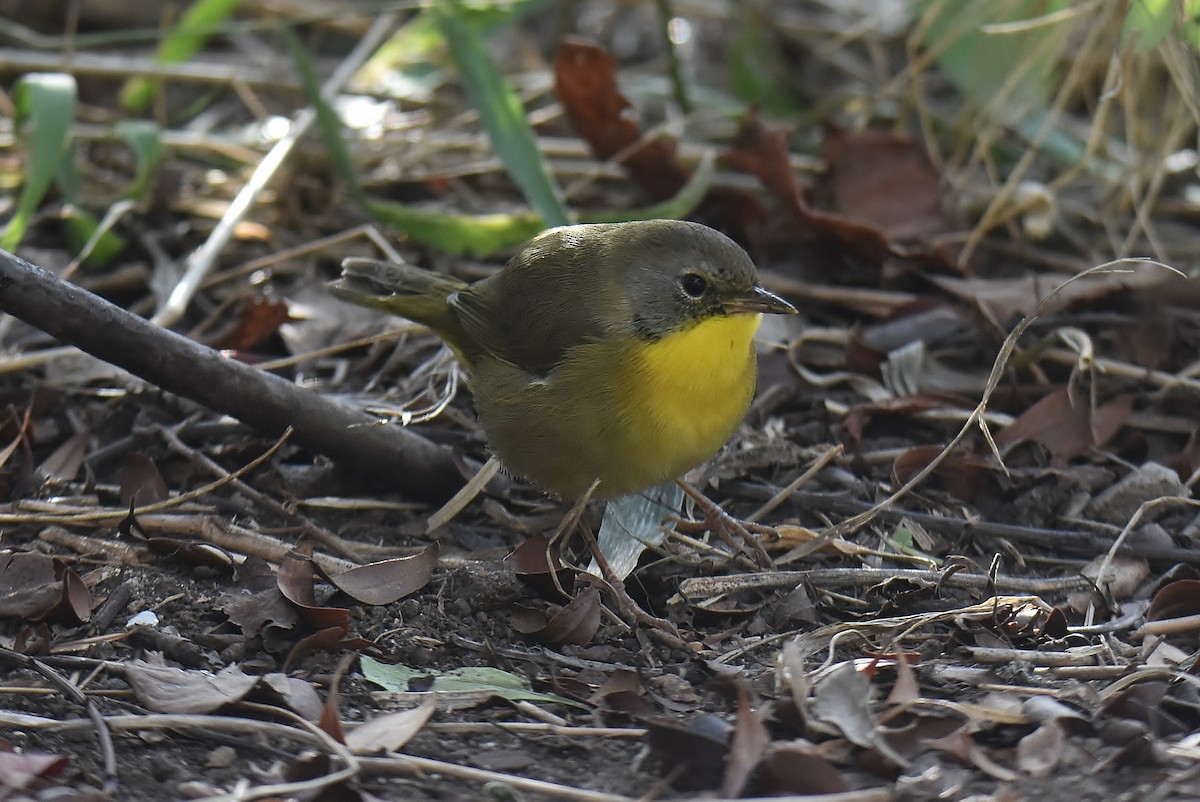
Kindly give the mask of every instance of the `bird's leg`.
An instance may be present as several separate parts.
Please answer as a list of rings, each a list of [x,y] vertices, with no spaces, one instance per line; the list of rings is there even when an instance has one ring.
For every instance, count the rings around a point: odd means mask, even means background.
[[[612,569],[593,534],[586,524],[579,521],[579,530],[583,535],[602,573],[604,582],[611,591],[619,607],[638,624],[648,628],[655,633],[666,643],[673,648],[689,651],[687,645],[675,625],[667,619],[656,617],[643,610],[628,593],[623,582]]]
[[[550,545],[558,543],[562,538],[579,525],[587,505],[591,500],[599,484],[597,479],[588,489],[569,509],[549,540]]]
[[[774,564],[760,540],[752,534],[736,519],[694,487],[681,479],[676,481],[683,490],[697,505],[704,515],[704,524],[707,529],[715,534],[736,552],[744,553],[760,566],[766,568],[773,568]]]

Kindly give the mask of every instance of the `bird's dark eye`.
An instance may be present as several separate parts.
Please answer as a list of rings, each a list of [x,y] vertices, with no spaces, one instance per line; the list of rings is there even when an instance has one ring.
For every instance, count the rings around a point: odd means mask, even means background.
[[[695,273],[684,273],[680,279],[680,286],[687,295],[693,298],[699,298],[704,294],[708,287],[708,283],[704,277]]]

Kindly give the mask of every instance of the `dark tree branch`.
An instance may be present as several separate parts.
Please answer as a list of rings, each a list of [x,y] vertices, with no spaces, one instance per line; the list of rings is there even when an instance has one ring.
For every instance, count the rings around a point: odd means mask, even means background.
[[[176,333],[153,324],[5,251],[0,250],[0,309],[96,357],[124,369],[158,387],[234,417],[270,436],[277,436],[289,425],[294,426],[296,443],[332,458],[339,466],[374,480],[384,480],[414,497],[446,497],[463,483],[448,451],[401,427],[377,425],[365,414],[277,377],[236,361]]]

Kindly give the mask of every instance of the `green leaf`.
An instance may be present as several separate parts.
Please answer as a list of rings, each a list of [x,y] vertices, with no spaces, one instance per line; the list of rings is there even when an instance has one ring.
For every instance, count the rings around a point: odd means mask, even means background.
[[[415,240],[455,255],[469,254],[484,257],[515,247],[539,233],[546,227],[541,216],[533,212],[510,214],[468,215],[437,211],[383,201],[367,201],[367,209],[380,220],[403,231]]]
[[[1176,0],[1133,0],[1129,5],[1122,34],[1126,39],[1135,38],[1139,49],[1144,52],[1154,49],[1167,35],[1171,30],[1175,19]]]
[[[128,145],[135,156],[136,164],[136,174],[133,182],[123,195],[127,198],[140,199],[146,194],[154,170],[161,159],[163,148],[161,130],[154,122],[146,120],[123,120],[115,126],[114,133]]]
[[[1124,40],[1135,40],[1137,48],[1143,52],[1152,50],[1159,46],[1174,30],[1178,29],[1178,35],[1194,49],[1200,49],[1200,0],[1187,0],[1181,4],[1176,0],[1131,0],[1123,28]]]
[[[69,162],[69,134],[75,113],[77,90],[74,77],[56,72],[24,75],[17,83],[13,97],[16,111],[15,122],[18,127],[24,124],[23,135],[28,151],[23,184],[16,211],[0,236],[0,248],[12,251],[21,240],[30,220],[43,199],[51,184]]]
[[[173,64],[185,61],[204,45],[207,40],[232,15],[240,0],[198,0],[189,6],[178,22],[159,44],[155,59],[161,64]],[[153,98],[155,85],[149,77],[137,77],[126,82],[120,93],[120,101],[123,107],[133,111],[141,112],[148,108]]]
[[[100,223],[95,216],[84,210],[70,205],[65,211],[64,218],[68,243],[72,253],[80,254],[97,233]],[[98,239],[91,247],[84,259],[84,264],[92,268],[99,268],[108,265],[123,251],[127,244],[125,239],[111,230],[107,230],[100,234]]]
[[[495,150],[526,199],[548,226],[566,225],[569,221],[562,197],[541,155],[519,99],[502,75],[487,51],[479,22],[460,0],[445,0],[430,9],[446,39],[463,85],[472,104],[478,112]]]
[[[485,667],[467,667],[440,672],[412,668],[402,665],[388,665],[363,655],[360,659],[360,667],[366,679],[390,691],[407,693],[411,691],[410,682],[421,681],[422,691],[436,693],[466,693],[496,696],[511,701],[528,700],[559,703],[587,709],[582,704],[558,695],[533,692],[525,678],[495,668]]]
[[[540,216],[533,212],[508,214],[470,215],[438,211],[384,201],[366,200],[366,207],[376,218],[408,234],[412,239],[455,255],[469,254],[483,258],[514,248],[542,231],[545,226]],[[618,222],[664,218],[679,219],[691,212],[705,196],[714,174],[714,157],[706,153],[687,183],[676,196],[663,202],[643,209],[594,211],[579,215],[582,222]]]
[[[788,88],[792,84],[789,73],[793,69],[781,51],[778,38],[773,31],[764,30],[764,19],[750,7],[740,18],[737,31],[730,44],[729,54],[730,84],[745,103],[756,104],[770,115],[782,117],[795,117],[800,112]]]
[[[1025,21],[1038,17],[1046,17],[1069,6],[1071,0],[1015,0],[1001,4],[991,0],[922,0],[924,12],[918,29],[922,32],[922,44],[936,55],[937,63],[964,94],[985,108],[1002,123],[1016,125],[1046,110],[1056,79],[1055,72],[1064,40],[1071,32],[1071,27],[1061,21],[1051,21],[1000,32],[986,26]]]

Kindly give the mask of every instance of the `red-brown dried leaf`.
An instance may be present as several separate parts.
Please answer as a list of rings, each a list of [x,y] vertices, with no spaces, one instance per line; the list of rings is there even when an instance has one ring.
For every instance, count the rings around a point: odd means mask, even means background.
[[[82,579],[74,571],[64,567],[60,567],[62,578],[62,594],[58,604],[44,617],[46,621],[73,625],[90,621],[90,614],[94,604],[92,594]]]
[[[346,743],[346,732],[342,728],[342,706],[340,701],[341,695],[338,691],[338,682],[330,683],[329,694],[325,696],[325,704],[320,707],[320,716],[317,720],[317,728],[339,743]]]
[[[317,722],[317,727],[338,742],[344,744],[346,740],[340,714],[340,700],[339,681],[334,681],[330,687]]]
[[[601,616],[600,594],[596,589],[590,587],[582,590],[577,596],[546,620],[541,614],[527,607],[515,607],[510,621],[515,630],[547,643],[568,643],[576,645],[586,645],[590,643],[598,630]]]
[[[438,563],[439,548],[436,542],[418,554],[407,557],[379,561],[359,566],[335,575],[325,575],[326,580],[359,603],[372,605],[382,605],[389,604],[422,588],[429,582]]]
[[[256,297],[242,301],[235,325],[228,331],[210,340],[208,344],[216,350],[243,351],[250,351],[277,333],[281,325],[291,320],[287,303]]]
[[[40,620],[57,605],[62,596],[62,580],[56,575],[53,557],[31,552],[0,551],[0,617],[16,618],[26,620]]]
[[[646,696],[646,688],[637,672],[626,669],[616,669],[587,701],[591,704],[601,709],[638,717],[650,716],[658,711]]]
[[[140,506],[163,500],[169,497],[169,491],[164,479],[154,463],[149,457],[141,453],[129,453],[124,460],[118,477],[122,507]]]
[[[894,398],[879,402],[874,402],[857,405],[851,408],[843,418],[840,427],[856,448],[861,447],[863,435],[866,427],[873,419],[881,415],[910,415],[917,412],[936,409],[962,409],[968,407],[963,401],[954,397],[932,394],[920,394]]]
[[[842,213],[879,230],[892,242],[903,242],[926,239],[931,235],[946,232],[953,227],[943,208],[941,177],[922,145],[911,138],[874,130],[847,131],[830,127],[824,137],[824,154],[835,207]]]
[[[93,604],[90,592],[79,576],[60,560],[32,552],[17,552],[0,550],[0,617],[74,625],[88,621]]]
[[[606,160],[619,156],[619,161],[636,183],[655,199],[662,200],[675,196],[689,179],[689,171],[676,159],[676,141],[665,136],[643,141],[640,127],[634,117],[631,103],[619,92],[615,71],[615,58],[604,48],[581,39],[568,37],[559,46],[555,60],[555,92],[574,128],[588,143],[597,157]]]
[[[1200,614],[1200,580],[1184,579],[1167,584],[1155,594],[1145,614],[1146,620],[1153,621],[1190,616]]]
[[[755,787],[757,793],[774,796],[795,796],[842,793],[852,789],[835,766],[817,752],[813,746],[803,742],[792,742],[773,745],[768,750],[762,762],[762,775]]]
[[[316,576],[311,559],[312,544],[301,544],[281,561],[277,575],[278,586],[283,595],[297,607],[302,621],[315,629],[340,628],[343,634],[349,630],[349,611],[343,608],[321,606],[316,603],[315,582]]]
[[[761,718],[753,708],[748,691],[743,683],[737,685],[738,703],[733,736],[731,740],[721,787],[721,794],[728,798],[735,798],[741,794],[754,770],[758,765],[771,741],[771,738]]]
[[[21,654],[32,655],[49,654],[53,641],[53,636],[49,626],[44,623],[21,626],[14,638],[13,649]]]
[[[1128,419],[1133,407],[1133,396],[1121,396],[1096,408],[1094,412],[1084,403],[1073,405],[1068,389],[1064,387],[1045,396],[1026,410],[1010,426],[995,435],[996,444],[1004,448],[1023,442],[1034,442],[1044,447],[1050,455],[1052,465],[1064,466],[1069,460],[1095,446],[1102,446],[1112,439]]]
[[[795,226],[795,238],[808,243],[823,251],[852,256],[876,270],[890,257],[906,255],[894,249],[882,232],[872,227],[836,214],[814,210],[808,204],[791,166],[787,129],[767,125],[753,109],[745,116],[729,150],[721,156],[722,164],[754,174],[773,195]],[[831,259],[829,267],[833,268],[838,263]]]
[[[372,641],[357,637],[348,637],[348,629],[340,626],[332,626],[317,631],[299,640],[290,651],[283,665],[284,672],[290,670],[298,660],[311,653],[320,650],[334,652],[339,652],[348,650],[361,651],[372,649],[376,644]]]
[[[145,539],[146,545],[156,553],[170,559],[179,561],[191,566],[200,566],[223,572],[232,572],[236,564],[232,556],[221,548],[201,541],[172,537],[149,537]],[[139,531],[135,517],[125,519],[131,523],[129,531]]]
[[[559,589],[568,594],[574,591],[574,571],[566,567],[560,558],[556,547],[551,544],[546,536],[540,533],[532,536],[515,548],[505,559],[518,576],[544,596],[561,598]]]
[[[69,758],[51,754],[35,752],[15,752],[6,746],[0,750],[0,781],[7,797],[10,792],[33,791],[41,787],[42,781],[59,776],[66,771],[70,764]]]
[[[968,452],[955,452],[946,456],[934,470],[932,474],[947,491],[961,500],[970,501],[974,499],[982,481],[992,470],[992,465],[987,459]],[[904,484],[923,469],[945,449],[941,446],[915,446],[902,452],[893,463],[893,478],[898,485]]]

